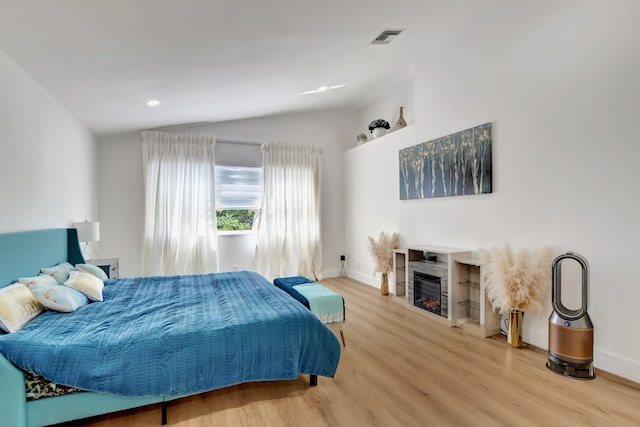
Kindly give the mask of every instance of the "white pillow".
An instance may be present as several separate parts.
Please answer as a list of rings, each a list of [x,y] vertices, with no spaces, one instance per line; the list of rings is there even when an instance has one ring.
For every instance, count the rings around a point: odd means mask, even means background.
[[[104,287],[103,281],[89,273],[82,271],[71,271],[68,280],[64,282],[64,285],[79,291],[88,297],[92,301],[103,301],[102,291]]]
[[[18,283],[15,283],[0,289],[0,329],[9,333],[15,332],[19,330],[31,320],[44,311],[43,305],[39,303],[26,286]]]
[[[30,282],[27,286],[36,299],[45,307],[51,310],[62,312],[71,312],[82,306],[88,304],[88,298],[82,293],[69,287],[56,284],[45,284],[41,282]]]
[[[51,267],[45,268],[41,268],[41,273],[51,275],[61,286],[69,277],[69,273],[75,270],[72,264],[67,262],[63,262]]]
[[[108,280],[107,274],[98,266],[90,264],[76,264],[76,266],[75,266],[77,270],[86,272],[91,274],[95,276],[101,280],[104,281]]]

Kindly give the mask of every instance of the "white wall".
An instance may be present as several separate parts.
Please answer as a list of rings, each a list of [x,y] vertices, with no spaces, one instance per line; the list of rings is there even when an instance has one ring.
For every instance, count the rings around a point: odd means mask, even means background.
[[[323,147],[322,162],[322,206],[323,272],[325,276],[336,276],[340,266],[340,257],[344,252],[344,222],[343,153],[346,149],[355,145],[355,137],[359,132],[357,110],[345,109],[328,112],[316,112],[276,116],[174,128],[170,132],[212,135],[220,139],[259,142],[268,140],[306,144],[317,144]],[[141,136],[137,132],[101,138],[98,144],[99,164],[99,201],[101,228],[100,257],[119,257],[122,276],[140,275],[141,251],[141,240],[144,220],[143,211],[141,144]],[[236,264],[239,269],[250,269],[254,266],[255,236],[251,235],[219,236],[220,270],[231,270]]]
[[[253,231],[251,232],[241,232],[237,233],[229,232],[218,235],[219,253],[219,269],[222,271],[248,270],[255,271],[255,253],[257,237],[257,233]]]
[[[640,296],[640,287],[636,286],[635,254],[640,235],[640,167],[640,148],[637,123],[640,116],[640,49],[640,29],[635,20],[640,14],[640,3],[620,0],[613,2],[584,1],[544,2],[518,2],[478,17],[473,24],[434,44],[425,38],[424,49],[415,59],[415,125],[346,152],[345,157],[347,256],[350,275],[374,284],[372,260],[366,250],[366,236],[376,236],[382,230],[399,232],[402,244],[436,244],[474,249],[505,244],[531,248],[550,244],[556,254],[574,250],[590,260],[591,300],[589,312],[595,326],[595,366],[640,382],[640,346],[634,316]],[[399,201],[398,153],[399,149],[487,122],[493,122],[493,194],[487,195]],[[550,303],[542,311],[525,315],[524,340],[542,348],[547,348],[547,319],[551,311]]]
[[[97,202],[96,141],[86,128],[2,51],[0,52],[0,142],[0,232],[6,232],[58,227],[70,227],[72,222],[86,219],[91,220],[97,219]]]
[[[144,213],[142,171],[141,132],[133,132],[100,138],[98,142],[98,181],[99,185],[98,202],[100,215],[101,237],[99,253],[99,258],[119,258],[119,268],[121,277],[139,276],[141,272],[141,241],[143,236],[144,218]]]

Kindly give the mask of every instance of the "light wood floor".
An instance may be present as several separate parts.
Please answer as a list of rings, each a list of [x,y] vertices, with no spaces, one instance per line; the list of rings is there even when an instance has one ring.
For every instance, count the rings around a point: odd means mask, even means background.
[[[585,381],[566,378],[551,372],[545,367],[546,353],[532,347],[512,350],[501,336],[485,339],[458,328],[450,328],[408,308],[393,296],[380,296],[378,290],[349,279],[327,279],[322,282],[344,296],[347,312],[346,343],[336,377],[332,379],[320,377],[317,387],[309,387],[306,375],[292,381],[245,384],[171,402],[168,411],[168,425],[185,427],[208,426],[439,426],[640,426],[640,389],[638,385],[599,371],[595,380]],[[93,419],[78,425],[101,426],[160,426],[160,405],[152,406]]]

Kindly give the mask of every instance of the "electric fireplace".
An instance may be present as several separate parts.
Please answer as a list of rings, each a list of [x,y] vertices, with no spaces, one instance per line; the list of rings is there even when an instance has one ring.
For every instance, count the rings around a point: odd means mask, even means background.
[[[446,316],[446,295],[443,300],[442,289],[442,278],[428,274],[415,271],[413,279],[414,283],[413,302],[415,306],[433,313]]]

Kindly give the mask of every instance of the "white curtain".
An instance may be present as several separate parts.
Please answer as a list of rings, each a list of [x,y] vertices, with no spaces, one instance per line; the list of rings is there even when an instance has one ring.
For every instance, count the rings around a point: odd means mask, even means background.
[[[256,268],[258,272],[270,279],[277,277],[300,275],[320,280],[322,256],[321,247],[320,212],[320,148],[315,146],[267,142],[262,145],[263,159],[263,198],[257,234],[256,259]]]
[[[145,221],[143,243],[143,275],[169,275],[206,273],[218,271],[214,174],[215,160],[214,153],[215,141],[214,137],[156,132],[142,132],[143,140],[142,144],[145,203]]]

